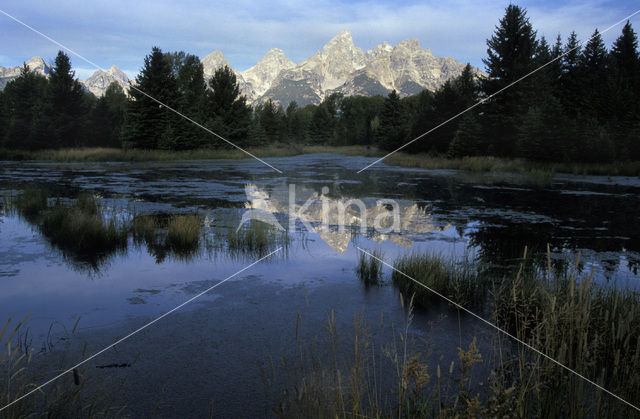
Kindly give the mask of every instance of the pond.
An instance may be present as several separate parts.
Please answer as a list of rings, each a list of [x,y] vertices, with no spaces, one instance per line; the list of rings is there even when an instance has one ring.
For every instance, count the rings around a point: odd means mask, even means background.
[[[409,311],[390,281],[390,270],[383,268],[383,286],[369,287],[360,282],[355,272],[362,249],[376,251],[389,263],[401,255],[429,252],[453,259],[481,261],[498,278],[518,265],[525,249],[534,262],[572,265],[580,253],[579,271],[594,272],[595,281],[608,287],[638,289],[640,254],[640,179],[558,175],[549,183],[540,185],[524,176],[410,169],[379,164],[361,173],[356,172],[373,159],[327,154],[267,159],[284,173],[280,174],[254,160],[180,161],[149,163],[74,163],[2,162],[0,179],[3,207],[0,219],[0,318],[20,318],[32,313],[20,337],[25,345],[53,355],[62,348],[77,356],[52,358],[57,368],[71,368],[84,343],[87,355],[97,351],[211,287],[216,287],[92,361],[92,373],[122,382],[113,394],[113,405],[127,405],[134,415],[147,414],[155,408],[164,416],[208,414],[210,408],[226,417],[270,415],[287,380],[272,364],[295,355],[298,341],[313,342],[323,335],[333,315],[338,329],[350,331],[359,315],[368,323],[372,341],[381,347],[397,338],[397,332],[405,327]],[[121,245],[94,252],[60,240],[33,219],[11,208],[11,199],[35,187],[47,193],[49,206],[56,200],[67,208],[78,196],[93,195],[104,218],[121,224],[145,219],[165,235],[173,218],[196,214],[200,231],[195,246],[179,249],[165,241],[125,234]],[[491,335],[485,324],[437,303],[415,310],[408,332],[420,342],[428,342],[429,360],[447,367],[456,356],[456,347],[466,347],[474,336]],[[229,240],[257,221],[246,221],[253,216],[272,224],[277,233],[264,244],[245,246],[246,236],[235,245]],[[397,212],[399,223],[392,232],[374,228],[375,220],[392,220]],[[491,344],[488,337],[480,342],[481,348]]]

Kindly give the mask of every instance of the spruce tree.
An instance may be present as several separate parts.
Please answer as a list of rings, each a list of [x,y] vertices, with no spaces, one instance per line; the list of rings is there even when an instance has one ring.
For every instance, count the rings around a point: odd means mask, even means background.
[[[112,82],[107,88],[103,96],[97,100],[89,116],[88,132],[86,136],[87,139],[84,145],[121,148],[121,141],[120,132],[124,120],[126,109],[127,99],[120,85],[116,82]]]
[[[144,65],[135,82],[135,87],[129,88],[129,93],[132,99],[129,103],[125,124],[123,128],[123,146],[147,149],[153,149],[159,146],[161,137],[166,140],[169,134],[164,131],[174,131],[168,127],[176,124],[180,117],[149,97],[149,96],[175,109],[178,96],[176,79],[173,73],[171,65],[158,47],[153,47],[151,53],[144,58]]]
[[[84,111],[82,106],[84,93],[81,85],[75,77],[75,73],[72,69],[70,59],[63,51],[59,51],[56,57],[54,66],[50,74],[47,92],[48,109],[50,121],[50,135],[51,146],[80,146],[81,136],[84,119],[83,115]]]
[[[483,137],[482,128],[474,112],[473,111],[469,111],[462,116],[457,130],[449,146],[448,155],[450,157],[455,158],[478,155],[481,153]]]
[[[582,106],[581,89],[582,80],[581,79],[580,66],[581,46],[575,32],[572,32],[569,37],[563,49],[561,61],[561,74],[558,93],[558,96],[562,104],[565,115],[574,118],[580,113],[580,107]]]
[[[627,82],[638,77],[638,73],[640,64],[640,59],[638,51],[638,38],[629,21],[628,20],[622,30],[622,34],[618,37],[614,43],[610,53],[613,65],[615,65],[615,69],[620,73],[620,77]]]
[[[273,143],[279,141],[285,132],[284,112],[281,105],[277,105],[270,99],[256,108],[256,113],[258,116],[261,128],[263,129],[269,143]]]
[[[536,34],[526,15],[525,9],[510,4],[506,9],[505,15],[500,21],[493,36],[487,40],[487,58],[483,60],[488,76],[483,82],[482,89],[486,96],[496,93],[531,72],[536,68],[535,56],[537,47]],[[528,109],[531,99],[535,93],[535,83],[530,77],[513,85],[495,96],[487,103],[485,120],[488,122],[492,136],[492,143],[487,151],[493,154],[504,156],[515,156],[517,129],[521,120]]]
[[[214,132],[237,145],[241,145],[247,142],[247,136],[251,120],[251,109],[246,103],[246,97],[241,95],[235,74],[229,67],[225,66],[216,70],[208,82],[210,88],[205,92],[204,109],[207,126]],[[226,146],[223,141],[212,137],[210,145],[218,147]]]
[[[6,125],[2,126],[5,130],[2,143],[3,147],[22,149],[35,149],[50,146],[50,142],[39,142],[47,138],[43,136],[36,136],[33,129],[36,122],[42,114],[44,100],[47,87],[47,78],[29,69],[27,65],[23,64],[20,75],[6,85],[2,93],[4,107],[3,112],[3,117]]]
[[[380,116],[376,142],[380,148],[389,151],[395,150],[409,141],[406,117],[400,97],[394,89],[385,100]]]
[[[640,130],[640,106],[637,99],[640,94],[640,58],[638,54],[638,39],[628,20],[622,30],[622,34],[616,39],[610,52],[611,78],[610,88],[615,91],[613,108],[613,119],[611,123],[618,156],[623,159],[632,158],[640,158],[640,140],[637,135]]]
[[[579,64],[580,80],[581,84],[580,103],[581,112],[586,116],[592,118],[596,118],[602,122],[606,117],[609,112],[606,99],[608,94],[607,90],[608,66],[608,54],[600,33],[596,30],[585,46],[580,57]]]
[[[176,77],[176,81],[179,98],[178,101],[180,112],[192,119],[199,122],[205,119],[203,108],[206,92],[206,84],[204,78],[203,68],[202,64],[197,56],[182,52],[173,54],[174,60],[173,66]],[[204,139],[208,134],[198,126],[185,119],[181,119],[177,127],[180,132],[182,140],[177,145],[179,149],[190,149],[197,148],[205,144]],[[174,59],[178,56],[180,60]]]

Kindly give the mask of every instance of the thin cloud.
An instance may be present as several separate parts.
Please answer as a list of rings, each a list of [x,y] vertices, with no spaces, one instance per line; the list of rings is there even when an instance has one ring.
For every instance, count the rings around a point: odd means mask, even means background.
[[[63,2],[55,5],[41,0],[29,2],[11,0],[2,5],[3,9],[90,58],[106,69],[114,64],[134,73],[142,66],[144,57],[155,44],[166,51],[183,50],[203,57],[215,49],[221,49],[233,67],[244,70],[257,62],[269,48],[281,48],[290,59],[299,62],[312,55],[340,30],[350,29],[356,45],[366,50],[384,41],[394,44],[409,38],[418,38],[423,48],[430,48],[435,55],[448,56],[480,67],[486,52],[486,38],[491,35],[507,4],[503,1],[455,2],[411,2],[391,3],[376,1],[355,2],[325,1],[303,4],[293,1],[255,2],[243,1],[212,4],[206,1],[190,1],[177,6],[175,2],[162,1],[152,4],[119,0],[87,4],[80,1]],[[561,4],[550,2],[522,2],[535,28],[552,42],[560,32],[565,40],[570,30],[576,30],[580,38],[587,38],[597,26],[602,28],[635,10],[632,2],[582,2],[572,1]],[[3,33],[3,54],[0,65],[18,65],[36,54],[50,60],[56,55],[57,48],[3,17],[0,23]],[[608,47],[620,31],[612,31],[604,37]]]

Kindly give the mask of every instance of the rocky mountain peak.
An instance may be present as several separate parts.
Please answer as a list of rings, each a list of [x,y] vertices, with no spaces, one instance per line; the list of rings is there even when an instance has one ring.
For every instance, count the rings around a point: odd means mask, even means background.
[[[417,38],[410,38],[412,39],[408,39],[401,42],[396,45],[395,49],[399,49],[411,51],[423,51]]]
[[[323,47],[319,54],[323,60],[348,60],[357,66],[364,67],[364,54],[362,50],[354,45],[351,34],[348,30],[344,30],[335,36],[328,42]]]
[[[207,79],[213,75],[217,69],[222,67],[227,66],[231,67],[223,54],[220,50],[216,50],[209,54],[201,61],[203,65],[204,74]]]
[[[387,53],[389,53],[393,50],[393,46],[387,42],[385,41],[383,42],[372,49],[367,51],[365,55],[366,61],[370,61],[374,59],[380,55]]]
[[[241,73],[246,83],[242,90],[253,101],[266,92],[272,83],[281,71],[295,67],[295,63],[287,58],[282,50],[277,48],[273,48],[268,51],[256,65]]]
[[[35,72],[45,76],[49,74],[52,70],[52,66],[46,62],[41,56],[36,56],[25,62],[28,68]],[[8,82],[16,78],[20,75],[21,71],[22,65],[17,66],[9,67],[4,67],[0,66],[0,90],[4,89],[4,88]]]
[[[129,82],[127,75],[116,66],[112,65],[107,71],[99,70],[96,71],[87,79],[79,81],[85,88],[96,96],[99,97],[103,95],[111,83],[115,82],[126,92]]]
[[[45,75],[50,73],[52,68],[43,58],[39,56],[35,56],[26,62],[27,66],[33,71]]]

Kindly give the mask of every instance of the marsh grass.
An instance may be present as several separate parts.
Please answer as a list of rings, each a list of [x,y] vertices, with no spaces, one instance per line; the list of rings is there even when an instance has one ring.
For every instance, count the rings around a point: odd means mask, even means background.
[[[424,154],[410,154],[398,152],[385,159],[385,163],[409,167],[428,169],[443,169],[490,173],[510,173],[523,174],[533,178],[534,183],[547,184],[551,182],[556,173],[566,173],[580,175],[640,176],[640,162],[620,162],[605,164],[561,162],[538,162],[521,159],[509,159],[489,156],[467,157],[452,159]]]
[[[61,249],[63,253],[79,261],[86,262],[95,268],[108,256],[118,251],[126,249],[128,238],[128,226],[114,214],[106,216],[100,204],[99,199],[89,194],[82,194],[70,203],[64,202],[58,198],[50,205],[51,199],[46,191],[39,189],[27,189],[10,199],[9,208],[37,227],[50,243]]]
[[[367,285],[379,285],[382,279],[382,262],[378,259],[382,259],[383,255],[377,248],[372,253],[373,256],[369,256],[363,252],[360,252],[359,262],[357,267],[356,272],[360,280]]]
[[[385,159],[385,163],[407,167],[427,169],[445,169],[492,173],[513,173],[526,175],[528,183],[544,186],[550,184],[556,173],[567,173],[581,175],[640,176],[640,162],[620,162],[604,164],[560,162],[538,162],[521,159],[510,159],[487,156],[467,157],[453,159],[442,156],[434,156],[430,154],[412,154],[397,152]],[[176,151],[105,148],[73,148],[32,151],[0,149],[0,160],[39,160],[69,162],[96,162],[117,161],[134,162],[211,159],[234,159],[249,158],[250,156],[236,149],[204,149]],[[355,156],[380,157],[388,153],[371,146],[304,146],[293,144],[277,143],[272,145],[263,147],[247,148],[249,152],[260,157],[285,157],[303,154],[320,153],[334,153]]]
[[[154,247],[158,245],[159,239],[159,229],[161,228],[161,224],[156,217],[149,215],[138,215],[134,214],[131,221],[130,227],[134,243],[138,245],[144,243],[150,247]]]
[[[14,197],[9,197],[8,207],[15,209],[28,220],[35,220],[46,208],[47,210],[49,196],[47,192],[41,189],[31,188],[27,188],[19,194]]]
[[[200,216],[195,213],[190,215],[179,215],[171,218],[168,223],[165,241],[166,246],[177,253],[191,253],[198,249],[201,235],[202,220]]]
[[[631,403],[640,400],[640,309],[640,292],[610,284],[595,283],[594,273],[580,274],[580,254],[572,265],[563,264],[553,266],[548,248],[546,267],[531,261],[526,249],[515,272],[499,280],[477,280],[478,272],[487,272],[483,267],[463,267],[464,274],[455,274],[461,270],[440,256],[415,254],[398,258],[394,264],[396,268],[465,307],[476,306],[475,311],[517,338]],[[458,377],[454,373],[454,366],[450,366],[448,377],[437,364],[435,374],[430,368],[430,378],[406,400],[403,391],[407,379],[400,380],[398,386],[399,403],[391,408],[375,404],[360,412],[348,403],[333,416],[358,418],[360,414],[372,417],[480,417],[625,417],[635,414],[635,410],[538,353],[497,331],[492,330],[494,344],[490,350],[481,354],[474,340],[467,349],[459,349]],[[392,278],[404,295],[415,299],[416,303],[427,308],[435,295],[397,273]],[[483,376],[473,384],[469,375],[471,366],[479,361],[485,365]],[[400,361],[392,356],[399,372],[416,354],[405,351]],[[376,372],[372,365],[360,365],[368,371],[362,375],[367,378]],[[357,388],[366,388],[367,382],[360,382]],[[314,390],[312,386],[308,391],[321,392],[327,390]],[[483,387],[476,386],[478,381],[485,383]]]
[[[175,151],[157,150],[129,149],[107,148],[67,148],[65,149],[57,149],[33,151],[0,150],[0,160],[41,160],[67,162],[97,162],[116,161],[133,162],[210,159],[238,159],[251,157],[237,149],[206,149]],[[276,145],[272,146],[246,149],[251,153],[262,157],[282,157],[300,154],[301,150],[283,145]]]
[[[106,394],[103,387],[104,383],[96,383],[87,379],[89,366],[85,365],[72,373],[76,378],[64,377],[4,409],[0,414],[3,419],[38,417],[117,417],[123,415],[124,409],[111,406],[110,396]],[[53,375],[62,372],[62,370],[52,370],[51,365],[42,366],[43,360],[37,359],[50,354],[35,354],[33,348],[29,348],[21,342],[20,338],[29,317],[28,315],[14,326],[11,316],[0,330],[0,346],[6,350],[0,355],[0,407],[4,407],[35,388]],[[85,351],[79,354],[80,359],[84,359]],[[76,332],[77,320],[71,334]],[[89,391],[92,397],[87,397]]]
[[[82,195],[69,207],[58,200],[50,207],[40,213],[39,225],[44,236],[61,249],[68,250],[76,254],[85,256],[109,254],[127,248],[128,231],[127,226],[120,222],[114,217],[106,217],[102,214],[98,200],[90,195]]]
[[[173,256],[181,260],[188,260],[200,253],[202,234],[202,218],[197,214],[163,215],[165,214],[144,215],[140,214],[132,217],[130,228],[134,244],[139,245],[144,244],[148,252],[154,256],[157,262],[161,262],[168,256]]]
[[[546,269],[533,267],[523,262],[516,274],[504,279],[495,293],[495,318],[498,323],[520,339],[532,345],[559,362],[593,380],[606,389],[633,403],[640,400],[640,377],[637,373],[640,369],[640,294],[636,291],[619,287],[614,284],[601,284],[593,281],[594,273],[579,274],[579,254],[573,267],[563,270],[552,269],[550,258]],[[537,358],[528,354],[520,357],[525,365],[530,365],[531,374],[536,374],[537,384],[526,389],[533,400],[526,399],[521,409],[531,412],[543,410],[544,416],[551,415],[574,416],[582,409],[600,417],[621,417],[631,412],[628,407],[581,380],[566,374],[547,358]],[[551,402],[557,399],[558,392],[564,395],[566,402],[564,406]]]
[[[370,325],[364,319],[364,312],[355,317],[352,328],[340,331],[333,309],[329,314],[323,328],[323,333],[311,342],[304,340],[303,318],[299,313],[296,325],[295,354],[292,358],[283,358],[279,364],[288,382],[274,411],[277,417],[288,418],[300,417],[311,418],[358,418],[469,417],[478,417],[482,411],[482,405],[473,393],[478,381],[473,374],[477,369],[473,366],[484,362],[474,338],[465,348],[458,348],[457,361],[441,368],[439,364],[430,367],[427,363],[430,353],[427,342],[416,341],[411,335],[413,312],[409,301],[405,325],[398,330],[394,329],[392,338],[383,342],[376,340]],[[272,365],[271,375],[266,384],[271,385],[276,379],[276,367]]]
[[[290,242],[289,234],[287,229],[281,230],[263,222],[256,220],[251,220],[237,228],[234,223],[227,227],[226,232],[226,245],[229,252],[236,255],[255,256],[261,257],[281,246],[286,251]]]
[[[425,288],[425,286],[439,293],[464,306],[470,305],[475,306],[481,306],[485,301],[488,288],[485,276],[480,274],[476,266],[467,258],[460,262],[446,258],[441,255],[430,253],[421,254],[415,253],[395,259],[393,266],[399,271],[392,270],[392,281],[403,294],[408,297],[413,296],[415,304],[420,307],[426,307],[432,302],[440,298],[431,291]],[[403,272],[406,276],[397,271]]]

